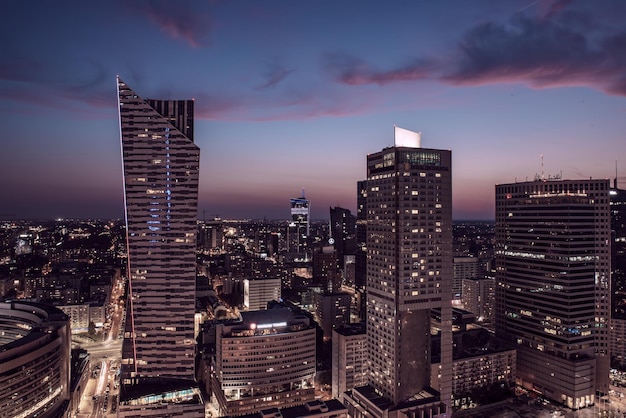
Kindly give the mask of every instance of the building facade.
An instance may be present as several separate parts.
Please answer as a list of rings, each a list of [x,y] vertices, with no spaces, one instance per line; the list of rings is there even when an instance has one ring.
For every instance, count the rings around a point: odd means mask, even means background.
[[[462,279],[462,295],[463,308],[477,315],[479,322],[489,324],[493,323],[494,318],[495,300],[495,278],[484,277],[473,279],[468,278]]]
[[[357,181],[357,203],[356,226],[355,272],[354,285],[355,289],[356,309],[356,314],[360,320],[365,321],[366,315],[366,283],[367,261],[367,180]]]
[[[356,217],[347,209],[339,207],[330,207],[330,234],[337,253],[338,266],[342,271],[346,263],[345,257],[349,255],[354,256],[356,251]]]
[[[290,308],[277,306],[269,310],[259,311],[243,312],[241,321],[220,323],[216,326],[215,337],[215,353],[210,386],[215,397],[220,415],[242,415],[260,411],[267,408],[295,406],[314,400],[314,378],[316,370],[316,330],[314,324],[306,316],[294,313]]]
[[[494,384],[500,382],[511,387],[515,386],[516,364],[516,349],[506,349],[508,350],[493,351],[477,353],[453,360],[452,367],[452,392],[454,408],[463,408],[465,397],[473,391],[484,390]],[[433,364],[433,375],[432,380],[436,379],[435,375],[438,364]]]
[[[194,382],[194,334],[198,181],[199,169],[199,148],[194,143],[193,100],[144,100],[118,77],[119,115],[123,168],[126,230],[127,235],[129,290],[126,325],[122,347],[120,413],[125,415],[126,409],[141,408],[147,413],[157,413],[159,408],[149,402],[156,401],[159,393],[171,394],[163,404],[179,402],[188,388],[180,381]],[[148,385],[146,380],[160,379],[157,385]],[[172,385],[164,384],[166,379],[172,379]],[[138,390],[141,385],[146,391]]]
[[[203,252],[208,253],[214,252],[219,253],[223,250],[223,240],[224,236],[223,229],[223,221],[219,218],[215,218],[211,220],[199,222],[198,227],[198,248],[202,250]]]
[[[2,328],[0,335],[0,417],[5,418],[51,417],[64,416],[69,408],[70,392],[70,347],[71,341],[69,317],[59,309],[47,305],[25,302],[0,302],[0,321]]]
[[[320,287],[323,291],[332,292],[340,291],[341,285],[341,276],[339,273],[336,248],[332,246],[322,246],[314,249],[312,258],[313,264],[313,284]]]
[[[626,368],[626,191],[617,187],[617,178],[614,185],[610,192],[611,226],[611,286],[612,308],[611,335],[610,339],[611,343],[611,352],[612,362],[615,367]]]
[[[612,360],[612,366],[623,368],[626,364],[626,320],[619,317],[613,317],[611,320],[610,345],[610,349]]]
[[[244,308],[249,311],[260,310],[267,309],[268,302],[273,300],[278,302],[281,298],[281,278],[257,278],[255,279],[244,279],[243,283],[244,287]]]
[[[84,333],[88,332],[90,322],[93,323],[95,327],[102,327],[106,320],[106,310],[105,306],[92,303],[82,303],[84,304],[68,305],[58,305],[57,307],[64,312],[70,317],[71,330],[72,334]]]
[[[350,293],[340,292],[321,292],[314,294],[315,316],[318,323],[322,328],[324,340],[330,340],[333,334],[333,329],[346,325],[350,323],[351,297]]]
[[[478,258],[472,257],[453,257],[453,274],[452,293],[454,299],[462,299],[462,279],[474,279],[479,277],[479,262]]]
[[[118,79],[120,121],[128,246],[129,302],[129,317],[126,323],[129,328],[123,343],[122,379],[130,383],[131,378],[159,376],[194,379],[194,361],[193,328],[195,308],[195,266],[199,149],[193,142],[193,101],[171,101],[143,100],[122,81]]]
[[[609,349],[608,345],[610,298],[609,288],[610,268],[609,181],[605,180],[538,180],[530,182],[496,185],[496,333],[514,343],[518,351],[517,364],[518,383],[571,408],[580,408],[595,403],[596,392],[607,393],[609,374]]]
[[[365,323],[339,327],[333,330],[332,337],[332,397],[343,402],[343,396],[345,392],[367,384],[367,342],[366,338]]]
[[[303,189],[301,197],[293,198],[290,199],[290,207],[291,221],[288,227],[288,251],[297,254],[297,257],[301,259],[308,259],[308,249],[310,230],[310,201],[306,198]]]

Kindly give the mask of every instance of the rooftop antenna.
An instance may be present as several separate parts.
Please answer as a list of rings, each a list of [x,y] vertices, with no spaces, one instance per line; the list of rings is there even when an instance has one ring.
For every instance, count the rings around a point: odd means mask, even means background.
[[[541,180],[543,181],[545,180],[544,175],[544,155],[542,154],[540,154],[541,160]]]
[[[305,190],[306,189],[302,188],[302,198],[305,198]]]
[[[618,175],[617,160],[615,160],[615,173],[614,188],[617,189],[618,187],[617,181],[618,179]]]

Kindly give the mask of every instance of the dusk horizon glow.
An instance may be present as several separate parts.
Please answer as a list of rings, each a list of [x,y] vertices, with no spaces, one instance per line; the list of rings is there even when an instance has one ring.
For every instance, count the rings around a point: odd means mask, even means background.
[[[454,220],[494,220],[496,184],[559,176],[565,179],[618,179],[619,188],[626,188],[626,25],[626,3],[615,0],[594,4],[577,0],[441,2],[434,3],[330,2],[220,2],[116,1],[89,3],[74,0],[57,2],[9,2],[4,26],[0,29],[5,46],[5,59],[0,69],[0,102],[6,130],[0,168],[5,198],[0,201],[0,219],[122,219],[124,211],[122,172],[116,89],[117,74],[144,99],[195,99],[195,141],[200,148],[199,219],[289,219],[289,199],[305,193],[311,204],[312,220],[329,219],[329,207],[341,206],[356,213],[357,181],[366,179],[366,156],[393,145],[393,126],[421,133],[421,147],[452,150],[453,212]]]

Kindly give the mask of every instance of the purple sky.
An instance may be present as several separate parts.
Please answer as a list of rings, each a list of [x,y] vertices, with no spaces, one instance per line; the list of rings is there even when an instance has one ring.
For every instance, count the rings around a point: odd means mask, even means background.
[[[495,184],[535,178],[541,171],[541,153],[544,157],[544,175],[562,174],[564,178],[614,178],[616,160],[622,188],[626,186],[626,3],[620,0],[598,2],[542,0],[403,1],[393,2],[353,0],[333,1],[42,1],[7,1],[0,30],[3,54],[0,66],[0,108],[3,124],[0,157],[0,218],[119,218],[123,217],[122,180],[115,78],[117,74],[144,98],[196,99],[196,142],[201,148],[199,216],[231,218],[288,218],[290,199],[305,190],[315,219],[328,219],[328,206],[341,206],[356,212],[356,181],[365,178],[366,155],[393,144],[393,125],[422,132],[422,147],[453,150],[454,219],[493,219]]]

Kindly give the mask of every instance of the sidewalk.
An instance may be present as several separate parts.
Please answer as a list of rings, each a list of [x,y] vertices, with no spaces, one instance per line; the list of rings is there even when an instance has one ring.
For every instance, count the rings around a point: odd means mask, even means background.
[[[93,378],[89,378],[88,382],[84,391],[80,404],[79,409],[80,413],[76,414],[76,418],[90,418],[93,408],[93,402],[92,398],[96,388],[97,380]]]

